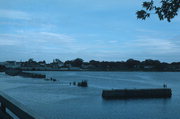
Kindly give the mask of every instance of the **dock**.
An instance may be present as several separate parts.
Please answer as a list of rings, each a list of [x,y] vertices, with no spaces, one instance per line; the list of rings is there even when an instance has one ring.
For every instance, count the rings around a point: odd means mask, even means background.
[[[172,90],[169,88],[157,88],[153,89],[120,89],[104,90],[102,92],[102,97],[105,99],[124,99],[139,98],[171,98],[172,94]]]

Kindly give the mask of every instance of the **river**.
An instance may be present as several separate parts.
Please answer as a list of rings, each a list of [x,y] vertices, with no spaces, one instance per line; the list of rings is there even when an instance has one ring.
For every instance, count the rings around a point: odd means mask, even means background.
[[[47,119],[178,119],[180,116],[179,109],[180,111],[180,72],[86,72],[66,71],[62,72],[38,71],[37,73],[45,74],[49,77],[57,79],[57,82],[47,81],[40,79],[25,78],[17,76],[14,77],[3,74],[5,73],[0,73],[0,91],[1,91],[14,98],[41,116]],[[172,88],[172,98],[168,99],[140,99],[118,100],[103,100],[101,96],[102,90],[105,89],[145,88],[159,88],[163,87],[163,84],[167,84],[168,88]],[[87,80],[89,85],[87,88],[77,87],[78,86],[69,85],[69,82],[77,81]]]

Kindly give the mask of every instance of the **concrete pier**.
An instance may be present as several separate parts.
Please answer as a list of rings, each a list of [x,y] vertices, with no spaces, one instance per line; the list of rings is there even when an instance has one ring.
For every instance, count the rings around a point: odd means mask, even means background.
[[[32,78],[46,78],[46,75],[34,73],[24,72],[22,72],[18,74],[20,76]]]
[[[123,99],[138,98],[170,98],[172,96],[172,92],[170,88],[157,88],[155,89],[124,89],[108,90],[103,90],[102,93],[102,97],[105,99]]]
[[[26,72],[24,72],[18,69],[6,69],[5,73],[11,76],[20,76],[32,78],[46,78],[46,75],[34,73]]]

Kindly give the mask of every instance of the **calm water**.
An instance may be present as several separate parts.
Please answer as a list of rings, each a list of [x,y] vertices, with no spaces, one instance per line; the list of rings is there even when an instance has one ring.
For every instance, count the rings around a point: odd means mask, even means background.
[[[17,77],[12,77],[8,76],[3,73],[0,73],[0,90],[11,96],[25,105],[40,115],[48,119],[178,119],[180,116],[180,73],[174,72],[110,72],[39,72],[47,75],[49,77],[57,78],[57,82],[43,81],[45,80]],[[168,86],[168,87],[172,88],[173,94],[172,99],[144,99],[122,100],[106,101],[101,98],[102,89],[141,88],[157,88],[161,87],[165,82]],[[82,80],[88,80],[89,84],[89,88],[83,88],[69,85],[69,82],[78,81]]]

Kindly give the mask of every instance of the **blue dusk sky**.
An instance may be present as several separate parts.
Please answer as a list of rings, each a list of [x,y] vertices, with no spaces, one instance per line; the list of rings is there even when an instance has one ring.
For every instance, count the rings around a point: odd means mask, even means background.
[[[166,21],[159,21],[156,15],[151,16],[151,18],[144,21],[137,19],[135,14],[137,10],[141,9],[142,0],[0,0],[0,61],[13,60],[20,61],[20,60],[24,61],[32,58],[37,61],[41,60],[45,60],[49,62],[58,57],[61,61],[70,60],[80,57],[86,61],[92,60],[119,61],[130,59],[131,58],[139,60],[149,59],[153,59],[167,62],[180,61],[180,15],[175,18],[170,23]]]

